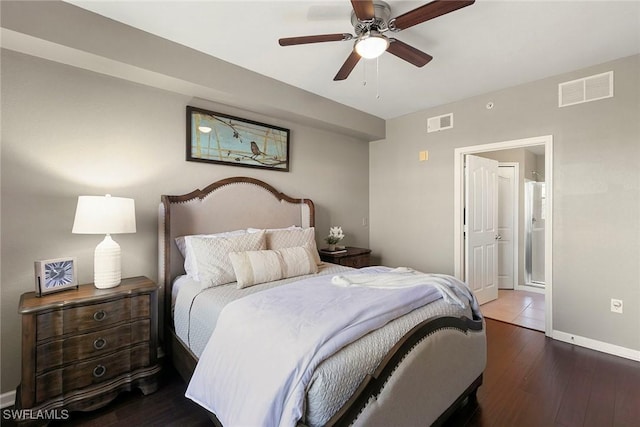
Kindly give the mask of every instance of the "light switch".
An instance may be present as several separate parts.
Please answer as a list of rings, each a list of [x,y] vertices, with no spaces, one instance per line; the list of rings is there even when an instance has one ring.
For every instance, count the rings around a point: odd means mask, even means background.
[[[426,150],[419,152],[419,161],[427,161],[428,159],[428,151]]]

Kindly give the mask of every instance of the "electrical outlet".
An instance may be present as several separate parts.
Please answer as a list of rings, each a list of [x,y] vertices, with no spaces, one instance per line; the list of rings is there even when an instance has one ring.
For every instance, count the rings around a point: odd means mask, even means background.
[[[619,299],[613,299],[612,297],[611,302],[611,312],[618,313],[623,313],[623,301]]]

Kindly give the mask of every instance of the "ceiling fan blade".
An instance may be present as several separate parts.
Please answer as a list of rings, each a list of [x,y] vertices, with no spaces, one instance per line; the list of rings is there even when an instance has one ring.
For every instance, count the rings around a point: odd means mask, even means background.
[[[418,67],[421,67],[425,65],[434,58],[430,55],[425,53],[409,45],[394,38],[389,38],[390,44],[386,51]]]
[[[463,0],[459,1],[455,0],[435,0],[397,17],[391,21],[390,25],[394,25],[396,30],[402,30],[413,26],[434,18],[473,4],[476,0]]]
[[[367,21],[371,20],[375,18],[374,4],[372,0],[351,0],[354,12],[357,18],[361,21]]]
[[[353,38],[352,34],[344,33],[340,33],[336,34],[331,34],[308,36],[292,37],[286,38],[282,38],[278,41],[280,46],[287,46],[305,44],[324,42],[339,41],[349,40]]]
[[[333,80],[336,81],[345,80],[350,74],[357,64],[360,59],[360,57],[354,49],[350,55],[345,62],[336,75]]]

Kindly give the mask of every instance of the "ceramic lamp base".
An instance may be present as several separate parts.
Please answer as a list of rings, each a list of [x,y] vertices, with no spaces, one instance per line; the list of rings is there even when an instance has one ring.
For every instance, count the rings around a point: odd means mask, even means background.
[[[106,289],[115,287],[119,285],[121,281],[121,252],[119,244],[112,239],[110,235],[106,235],[105,239],[96,247],[94,254],[94,287],[101,289]]]

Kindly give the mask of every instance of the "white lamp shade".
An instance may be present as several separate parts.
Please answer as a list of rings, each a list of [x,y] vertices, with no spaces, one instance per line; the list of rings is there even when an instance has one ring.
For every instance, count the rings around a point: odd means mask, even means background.
[[[72,232],[78,234],[106,234],[105,238],[96,248],[94,254],[94,284],[99,290],[118,286],[121,280],[121,253],[120,246],[111,238],[109,234],[128,233],[136,233],[135,208],[134,200],[129,198],[112,197],[108,195],[104,196],[79,196]]]
[[[378,57],[385,52],[389,45],[388,39],[382,35],[372,32],[371,34],[365,35],[358,40],[355,45],[356,52],[362,57],[368,59],[373,59]]]
[[[108,195],[104,196],[79,196],[72,233],[79,234],[105,234],[136,233],[135,204],[134,200],[129,198],[113,197]]]

